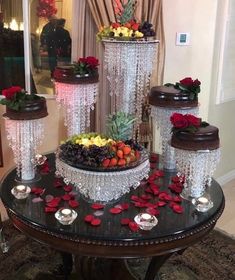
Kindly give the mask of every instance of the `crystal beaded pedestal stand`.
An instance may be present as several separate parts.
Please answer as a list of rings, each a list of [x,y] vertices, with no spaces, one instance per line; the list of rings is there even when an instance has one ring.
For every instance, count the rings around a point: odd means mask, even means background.
[[[142,112],[142,106],[147,95],[151,76],[156,55],[158,40],[149,39],[149,40],[122,41],[113,39],[103,39],[105,47],[105,68],[107,71],[107,79],[109,80],[110,88],[110,96],[116,95],[116,111],[122,111],[134,115],[137,119],[134,126],[133,131],[136,131],[141,122]]]
[[[198,115],[199,111],[198,107],[181,109],[183,108],[169,108],[163,107],[151,106],[151,115],[156,126],[159,130],[160,132],[161,142],[162,152],[163,168],[169,170],[175,170],[176,168],[175,156],[175,152],[174,148],[170,146],[169,142],[171,138],[171,133],[172,125],[170,121],[171,114],[175,113]]]
[[[65,108],[65,124],[67,127],[67,133],[69,137],[75,134],[79,134],[85,132],[86,127],[90,127],[90,110],[94,110],[94,104],[96,103],[96,99],[98,94],[98,83],[75,84],[55,82],[55,86],[56,98],[57,102]]]
[[[35,179],[35,168],[34,159],[37,152],[37,146],[41,144],[44,134],[44,127],[42,119],[24,120],[13,120],[5,117],[5,123],[7,134],[7,139],[9,140],[9,144],[13,151],[14,155],[14,160],[16,164],[17,170],[17,176],[18,176],[17,180],[22,182],[25,181],[30,181]]]
[[[72,167],[62,161],[58,158],[56,158],[56,164],[57,174],[59,174],[63,177],[66,184],[72,183],[77,187],[81,194],[90,199],[96,201],[102,201],[106,202],[120,198],[124,194],[130,191],[131,187],[136,188],[139,186],[141,180],[148,177],[148,175],[150,168],[149,160],[146,160],[139,165],[133,168],[126,170],[121,171],[105,172],[101,172],[89,171]]]
[[[175,157],[179,174],[185,176],[184,190],[181,194],[183,198],[190,200],[193,198],[198,198],[202,196],[205,192],[207,185],[210,185],[212,176],[215,170],[220,158],[220,148],[213,150],[202,150],[196,151],[184,150],[175,148]]]

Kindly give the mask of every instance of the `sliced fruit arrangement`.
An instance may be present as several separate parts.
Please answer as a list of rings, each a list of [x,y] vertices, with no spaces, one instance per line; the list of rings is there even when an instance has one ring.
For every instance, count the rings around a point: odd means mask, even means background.
[[[117,140],[116,141],[112,139],[99,134],[94,133],[85,134],[75,135],[69,139],[65,142],[61,144],[60,148],[60,152],[59,157],[65,161],[74,165],[81,165],[93,167],[99,167],[108,168],[128,166],[130,163],[138,161],[140,159],[142,147],[130,139],[125,141]]]

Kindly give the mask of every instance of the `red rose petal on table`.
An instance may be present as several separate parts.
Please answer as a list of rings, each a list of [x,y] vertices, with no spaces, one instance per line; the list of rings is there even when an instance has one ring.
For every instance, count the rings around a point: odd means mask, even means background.
[[[160,192],[158,196],[160,200],[166,200],[166,198],[168,194],[169,193],[167,193],[163,191],[164,192]]]
[[[146,211],[148,214],[156,216],[160,214],[160,211],[157,209],[151,208],[147,208]]]
[[[91,221],[91,225],[94,226],[99,226],[101,224],[101,220],[99,218],[95,218]]]
[[[121,221],[121,225],[130,225],[128,224],[132,221],[128,218],[122,218]]]
[[[155,154],[151,154],[150,158],[150,162],[157,162],[158,158],[159,157]]]
[[[50,202],[54,197],[55,196],[48,194],[50,195],[46,195],[45,199],[46,203]]]
[[[131,231],[136,232],[139,230],[139,225],[138,227],[137,223],[133,222],[130,222],[128,225],[131,230]]]
[[[156,178],[155,175],[151,175],[151,177],[150,175],[147,181],[150,183],[153,183],[151,182],[155,181]]]
[[[31,193],[35,194],[36,195],[42,195],[45,191],[45,189],[40,187],[34,187],[31,189]]]
[[[171,202],[167,205],[171,208],[173,208],[174,205],[177,205],[177,203],[173,201],[169,201]]]
[[[157,208],[158,206],[158,205],[153,203],[147,202],[145,205],[145,207],[152,208]]]
[[[109,212],[113,214],[118,214],[122,212],[123,210],[119,208],[117,208],[113,207],[115,208],[111,208],[110,207]]]
[[[121,209],[124,210],[130,209],[129,208],[129,204],[127,203],[122,203],[121,205]]]
[[[151,188],[149,188],[151,187],[147,188],[146,187],[145,192],[150,193],[152,194],[153,192]]]
[[[57,210],[57,208],[48,207],[44,207],[46,208],[44,209],[46,213],[55,213]]]
[[[159,193],[159,187],[155,184],[150,184],[150,189],[151,187],[152,192],[154,195],[158,195]]]
[[[149,200],[153,197],[151,195],[143,194],[141,195],[141,199],[145,200]]]
[[[135,195],[132,195],[131,198],[132,201],[139,201],[139,197]]]
[[[56,187],[59,188],[57,187],[62,187],[63,186],[63,182],[62,184],[61,180],[56,179],[56,181],[55,179],[53,184],[55,188]]]
[[[59,203],[60,202],[52,201],[48,203],[47,202],[47,207],[55,208],[58,207]]]
[[[143,208],[146,207],[146,203],[140,202],[138,201],[134,203],[134,206],[139,208]]]
[[[89,215],[87,215],[84,217],[84,221],[89,223],[94,219],[96,218],[92,215],[90,213]]]
[[[155,169],[156,165],[156,163],[150,163],[150,169]]]
[[[40,196],[38,197],[36,197],[32,199],[32,202],[35,203],[42,202],[43,200]]]
[[[180,178],[181,177],[175,176],[171,178],[171,181],[174,183],[176,183],[180,182]]]
[[[155,176],[160,177],[164,177],[164,174],[163,170],[156,170],[154,173]]]
[[[71,195],[67,194],[66,194],[62,196],[62,198],[64,201],[68,201],[73,197]]]
[[[175,206],[174,204],[172,208],[173,210],[173,211],[180,214],[183,213],[183,207],[181,205],[177,204],[175,204]]]
[[[63,188],[65,192],[71,192],[73,188],[71,185],[66,185],[68,186],[64,186],[64,188]]]
[[[162,207],[166,205],[167,203],[164,201],[158,201],[157,204],[159,207]]]
[[[179,203],[183,202],[182,201],[182,198],[179,196],[175,196],[174,198],[173,196],[173,201]]]
[[[165,200],[167,201],[171,201],[172,200],[172,196],[168,194],[165,195]]]
[[[95,203],[91,205],[91,208],[97,210],[103,209],[105,206],[105,205],[97,203]]]
[[[69,202],[68,202],[70,207],[75,208],[76,208],[80,205],[79,204],[76,200],[69,200]]]

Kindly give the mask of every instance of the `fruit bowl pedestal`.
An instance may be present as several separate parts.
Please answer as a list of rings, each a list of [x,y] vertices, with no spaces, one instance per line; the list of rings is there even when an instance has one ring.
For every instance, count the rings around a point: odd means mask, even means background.
[[[66,184],[72,183],[79,191],[83,196],[91,200],[96,201],[100,201],[106,202],[118,199],[124,194],[130,191],[131,187],[136,188],[139,186],[141,180],[148,177],[150,166],[147,151],[138,165],[132,168],[124,170],[116,171],[100,171],[91,171],[73,167],[69,165],[60,159],[57,153],[56,160],[56,174],[62,176]]]

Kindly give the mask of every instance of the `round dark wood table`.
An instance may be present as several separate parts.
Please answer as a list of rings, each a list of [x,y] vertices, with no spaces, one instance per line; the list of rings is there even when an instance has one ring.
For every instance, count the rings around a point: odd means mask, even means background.
[[[213,181],[210,189],[210,193],[214,206],[209,211],[202,213],[196,211],[194,206],[189,201],[183,200],[181,204],[184,210],[181,214],[175,213],[168,205],[158,208],[161,213],[157,216],[158,224],[152,230],[148,231],[139,230],[135,232],[131,231],[129,227],[121,225],[120,221],[123,217],[133,219],[139,212],[143,212],[145,208],[141,208],[135,207],[131,201],[131,195],[140,196],[145,193],[146,186],[143,184],[136,189],[122,196],[119,200],[112,203],[107,203],[104,208],[104,214],[99,217],[102,221],[100,225],[95,227],[84,221],[84,217],[88,214],[93,214],[95,210],[91,209],[91,203],[82,197],[78,193],[75,198],[79,203],[79,207],[76,209],[78,216],[72,225],[66,226],[61,225],[55,218],[54,213],[45,213],[45,201],[37,202],[32,202],[36,195],[30,194],[25,200],[17,200],[11,193],[11,189],[17,185],[16,179],[16,170],[14,169],[7,174],[3,179],[1,185],[1,198],[14,225],[25,234],[34,239],[50,246],[59,251],[73,254],[82,257],[89,257],[111,259],[115,262],[119,259],[152,257],[144,279],[147,280],[155,279],[158,271],[162,264],[175,252],[181,252],[187,248],[200,240],[212,230],[223,211],[225,203],[224,196],[221,188],[217,182]],[[48,155],[49,171],[47,174],[41,174],[41,180],[28,185],[31,187],[35,186],[45,188],[42,198],[49,194],[56,196],[62,196],[65,192],[63,188],[55,187],[55,156],[53,153]],[[165,172],[163,177],[156,178],[155,182],[159,187],[161,191],[166,191],[171,194],[168,185],[172,183],[171,180],[175,174]],[[115,215],[109,212],[110,208],[123,203],[129,203],[129,209],[123,211],[119,214]],[[122,279],[119,273],[122,269],[122,265],[116,263],[117,272],[114,273],[106,279]],[[127,276],[124,280],[131,279],[131,276]],[[66,205],[67,202],[62,202],[61,206]],[[155,170],[159,168],[157,162]],[[153,200],[158,200],[158,197],[154,197]]]

